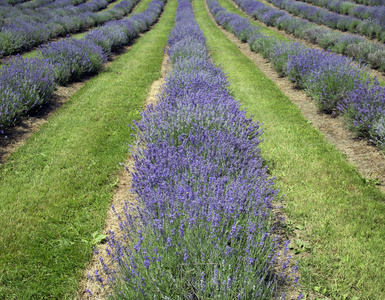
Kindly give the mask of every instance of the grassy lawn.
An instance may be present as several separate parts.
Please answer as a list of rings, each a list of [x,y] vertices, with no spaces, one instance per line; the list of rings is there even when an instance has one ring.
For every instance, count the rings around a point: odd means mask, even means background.
[[[126,142],[132,142],[131,130],[127,125],[139,117],[139,111],[142,107],[152,82],[160,77],[160,69],[168,34],[173,26],[176,8],[176,1],[171,1],[166,6],[163,16],[153,29],[137,40],[130,50],[117,59],[103,72],[89,81],[36,133],[10,158],[8,163],[0,167],[0,226],[2,230],[0,237],[0,299],[72,299],[76,291],[79,279],[92,254],[93,242],[92,233],[101,231],[108,206],[117,182],[117,177],[128,154]]]
[[[273,82],[269,79],[220,32],[209,18],[203,4],[203,0],[194,1],[195,12],[199,24],[204,32],[214,60],[221,65],[228,75],[233,93],[256,121],[263,122],[265,141],[261,144],[262,154],[273,175],[277,177],[276,182],[277,186],[285,196],[285,211],[292,222],[301,229],[297,231],[300,237],[309,242],[308,252],[300,262],[301,281],[304,288],[317,291],[334,299],[385,299],[385,196],[360,176],[355,167],[346,162],[346,158],[324,139],[321,133],[310,125],[298,109]]]

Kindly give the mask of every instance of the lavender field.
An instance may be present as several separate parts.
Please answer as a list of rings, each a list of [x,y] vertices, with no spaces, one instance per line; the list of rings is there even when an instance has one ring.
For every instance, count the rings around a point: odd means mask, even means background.
[[[0,144],[2,148],[0,171],[0,225],[5,229],[0,239],[0,299],[382,299],[385,295],[384,249],[385,245],[385,88],[384,7],[382,1],[336,1],[180,0],[38,0],[30,1],[0,0]],[[313,123],[295,97],[301,98],[314,112],[347,136],[343,143],[330,140],[322,127]],[[65,90],[68,99],[45,118],[43,125],[31,127]],[[164,83],[147,106],[151,85],[162,73],[166,72]],[[113,194],[122,189],[131,195],[123,207],[115,207]],[[354,158],[357,142],[366,158]],[[129,173],[128,185],[122,184],[121,171]],[[87,272],[90,261],[97,262],[97,271]],[[105,217],[111,204],[115,215],[114,220]],[[162,61],[166,61],[167,71],[161,69]],[[133,165],[124,169],[127,158]],[[106,255],[98,257],[102,248]]]

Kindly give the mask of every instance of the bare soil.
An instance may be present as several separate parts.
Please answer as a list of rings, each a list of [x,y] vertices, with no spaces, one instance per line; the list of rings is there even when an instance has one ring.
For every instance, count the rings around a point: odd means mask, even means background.
[[[137,205],[138,203],[134,194],[130,191],[132,178],[131,172],[134,167],[134,160],[130,155],[125,162],[126,169],[122,170],[110,207],[107,213],[104,229],[102,234],[109,236],[109,231],[113,231],[117,237],[122,235],[119,225],[119,221],[116,214],[124,216],[123,207],[128,200],[129,205]],[[94,281],[90,280],[87,274],[94,275],[96,270],[103,270],[102,266],[99,260],[101,256],[104,262],[109,263],[111,262],[111,258],[106,254],[107,243],[103,243],[96,246],[97,254],[94,254],[90,263],[86,269],[83,277],[80,282],[76,299],[104,299],[105,291],[101,288],[99,284]],[[145,107],[151,104],[155,104],[158,100],[158,96],[165,82],[165,78],[172,67],[165,52],[162,63],[161,72],[161,78],[153,82],[149,92],[145,101]],[[115,207],[116,215],[112,208],[112,204]],[[90,290],[92,294],[86,291],[86,289]]]

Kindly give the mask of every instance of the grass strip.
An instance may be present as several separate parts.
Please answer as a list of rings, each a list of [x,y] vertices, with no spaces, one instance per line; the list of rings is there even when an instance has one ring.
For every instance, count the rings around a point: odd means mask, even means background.
[[[235,8],[234,4],[227,0],[218,0],[218,1],[222,7],[223,7],[228,11],[232,13],[238,14],[239,16],[250,19],[250,17],[245,13],[236,7]],[[253,22],[255,26],[260,28],[260,32],[266,35],[275,37],[279,40],[285,41],[289,41],[291,40],[278,33],[272,30],[266,26],[262,26]]]
[[[99,11],[100,12],[102,12],[107,11],[111,9],[116,5],[123,1],[124,0],[118,0],[116,1],[111,3],[105,8]]]
[[[164,15],[151,31],[145,34],[134,44],[129,52],[120,56],[105,71],[89,81],[35,134],[0,169],[0,225],[3,229],[0,238],[0,299],[43,299],[47,298],[64,299],[73,298],[82,272],[92,255],[92,249],[95,243],[92,236],[93,232],[101,232],[107,209],[117,182],[118,175],[128,154],[126,142],[132,143],[131,130],[127,125],[140,116],[139,111],[142,107],[152,82],[160,77],[160,68],[168,34],[174,23],[176,4],[174,0],[165,7]]]
[[[197,20],[207,39],[213,59],[222,65],[229,78],[234,96],[240,99],[250,114],[254,114],[254,119],[263,123],[265,141],[261,145],[262,154],[273,175],[277,176],[276,185],[286,197],[286,212],[291,220],[300,228],[299,234],[310,242],[307,249],[308,253],[300,262],[301,281],[305,288],[317,291],[334,299],[381,299],[385,297],[385,255],[383,250],[385,246],[385,196],[361,176],[353,166],[346,162],[345,157],[326,141],[318,130],[310,126],[299,110],[282,91],[255,66],[252,61],[242,54],[239,49],[226,38],[209,18],[202,1],[193,1]],[[293,246],[301,242],[299,237],[293,241]]]

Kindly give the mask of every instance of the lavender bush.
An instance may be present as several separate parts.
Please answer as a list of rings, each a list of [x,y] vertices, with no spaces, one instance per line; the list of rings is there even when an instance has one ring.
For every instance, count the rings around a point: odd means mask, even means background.
[[[112,52],[117,49],[123,45],[127,45],[131,40],[137,36],[137,32],[135,30],[132,25],[127,22],[123,22],[115,21],[117,22],[107,24],[92,31],[86,34],[84,39],[102,47],[103,51],[109,56]]]
[[[279,43],[275,43],[271,50],[274,55],[270,55],[270,60],[273,67],[278,73],[279,75],[283,77],[287,76],[288,72],[288,68],[287,66],[290,59],[296,55],[305,51],[306,51],[306,47],[302,44],[298,43],[288,43],[283,42]]]
[[[290,80],[294,82],[312,96],[315,101],[318,108],[323,111],[330,113],[336,109],[338,103],[345,98],[348,93],[355,90],[358,86],[368,78],[366,69],[354,64],[351,59],[344,57],[331,54],[326,54],[319,50],[309,49],[305,51],[300,51],[293,55],[289,56],[286,72]]]
[[[49,64],[46,60],[30,59],[24,59],[18,56],[16,59],[6,62],[0,71],[0,131],[8,126],[12,125],[18,121],[31,110],[37,109],[51,97],[55,87],[53,72]]]
[[[286,76],[299,87],[306,90],[316,102],[319,109],[328,113],[335,111],[337,105],[349,92],[354,90],[359,84],[366,81],[368,77],[365,67],[353,63],[352,60],[342,56],[338,56],[332,53],[319,50],[312,50],[298,43],[283,42],[279,41],[274,37],[261,34],[257,28],[252,28],[248,42],[253,51],[258,52],[271,61],[273,66],[281,76]],[[234,14],[229,13],[222,8],[216,0],[209,0],[208,4],[211,11],[217,11],[214,16],[218,23],[222,25],[230,31],[234,20],[239,23],[246,19]],[[254,3],[248,0],[250,5]]]
[[[270,220],[272,203],[277,193],[263,166],[258,147],[262,131],[258,124],[247,118],[245,111],[240,110],[240,104],[229,95],[226,75],[211,62],[203,35],[195,21],[191,3],[185,0],[179,0],[175,27],[170,35],[168,53],[173,66],[158,103],[142,112],[142,119],[136,123],[138,141],[137,150],[133,155],[135,162],[132,187],[140,202],[139,207],[124,206],[125,216],[118,216],[124,235],[123,240],[119,240],[111,233],[107,252],[114,260],[115,264],[109,266],[101,259],[105,279],[98,272],[90,278],[110,287],[111,297],[118,299],[268,299],[279,297],[278,286],[280,277],[276,275],[273,267],[278,259],[277,246],[273,238]],[[283,269],[288,267],[286,243],[283,264],[279,267]]]
[[[64,84],[79,79],[82,75],[96,73],[100,71],[103,65],[107,60],[107,56],[103,51],[102,47],[98,46],[87,40],[78,40],[70,38],[62,41],[51,43],[40,48],[40,53],[41,57],[47,60],[52,66],[55,75],[55,79],[58,84]]]
[[[385,88],[379,85],[377,80],[373,84],[369,81],[359,85],[356,89],[347,95],[343,102],[341,102],[338,108],[343,112],[346,122],[350,129],[358,135],[372,138],[374,142],[383,147],[385,142],[384,126],[385,104]]]
[[[152,1],[147,10],[140,14],[135,15],[127,19],[111,22],[102,27],[96,29],[87,34],[84,39],[79,40],[73,39],[67,39],[40,47],[40,55],[52,64],[57,83],[61,84],[65,84],[71,81],[79,79],[82,75],[87,74],[96,73],[100,71],[108,56],[112,51],[128,43],[141,32],[147,30],[156,20],[162,10],[164,3],[160,1]],[[140,25],[135,28],[134,25]]]

